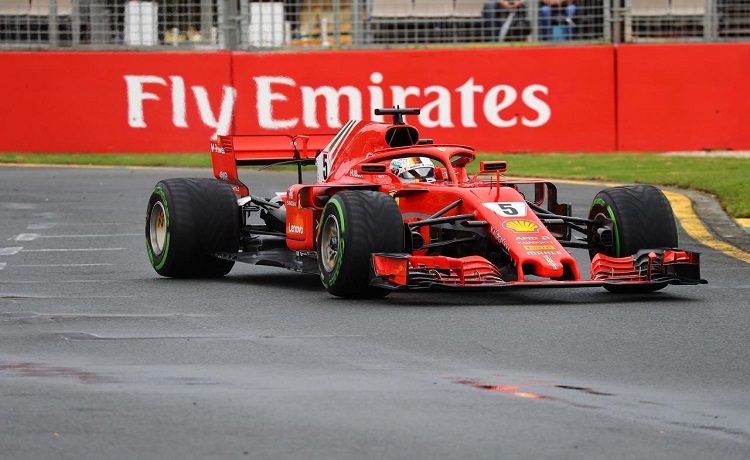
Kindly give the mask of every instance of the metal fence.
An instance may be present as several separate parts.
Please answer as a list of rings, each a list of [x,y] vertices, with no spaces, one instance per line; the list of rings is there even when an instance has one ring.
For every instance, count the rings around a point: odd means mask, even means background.
[[[353,48],[375,48],[445,44],[520,42],[559,44],[574,42],[612,43],[662,41],[750,41],[750,0],[570,0],[561,3],[548,0],[288,0],[280,1],[212,0],[0,0],[0,49],[173,49],[196,50],[236,49],[241,50]]]

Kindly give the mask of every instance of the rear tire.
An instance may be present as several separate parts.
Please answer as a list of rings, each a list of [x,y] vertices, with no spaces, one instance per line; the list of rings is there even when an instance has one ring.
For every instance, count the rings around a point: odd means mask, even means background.
[[[191,178],[187,179],[169,179],[158,182],[152,192],[148,202],[145,231],[148,257],[155,271],[162,276],[178,278],[207,278],[224,276],[233,268],[234,261],[216,258],[213,254],[221,252],[232,253],[238,251],[240,226],[240,210],[237,204],[236,196],[228,184],[214,179]]]
[[[627,257],[643,249],[674,248],[678,246],[678,234],[675,218],[670,204],[663,192],[652,185],[628,185],[601,190],[594,198],[589,213],[589,219],[611,222],[613,235],[613,246],[596,245],[590,251],[591,258],[600,253],[613,257]],[[604,288],[612,292],[650,292],[664,288],[667,284],[653,284],[655,285],[610,286]]]
[[[333,196],[326,204],[323,211],[317,242],[318,251],[317,255],[321,281],[330,294],[341,297],[354,298],[374,298],[386,296],[390,291],[369,285],[371,257],[372,253],[385,252],[402,252],[404,247],[404,233],[402,216],[398,205],[393,198],[384,193],[372,191],[344,191]]]

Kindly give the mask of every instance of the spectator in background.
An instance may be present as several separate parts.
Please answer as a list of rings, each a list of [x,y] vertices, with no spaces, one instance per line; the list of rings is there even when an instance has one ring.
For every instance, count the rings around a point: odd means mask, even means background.
[[[482,12],[484,24],[484,35],[485,41],[512,41],[525,40],[530,33],[530,25],[527,19],[525,0],[487,0],[484,4]]]
[[[575,32],[574,27],[574,17],[576,13],[576,0],[540,0],[540,31],[542,40],[567,40],[572,38]]]

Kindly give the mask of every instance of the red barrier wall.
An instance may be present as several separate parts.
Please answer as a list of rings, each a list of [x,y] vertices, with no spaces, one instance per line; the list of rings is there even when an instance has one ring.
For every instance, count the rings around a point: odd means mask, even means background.
[[[654,151],[720,149],[750,149],[750,130],[747,125],[750,118],[750,86],[746,83],[750,72],[750,44],[675,44],[671,45],[625,45],[617,47],[618,141],[619,151]]]
[[[348,118],[372,118],[373,108],[397,105],[422,108],[422,115],[407,117],[407,121],[419,127],[421,135],[437,142],[470,144],[480,151],[653,151],[687,149],[750,149],[750,132],[742,126],[750,117],[749,90],[743,78],[750,70],[750,44],[690,44],[391,51],[335,51],[292,53],[92,53],[0,52],[0,99],[5,110],[0,130],[0,152],[205,152],[210,138],[217,134],[334,133]]]
[[[209,139],[217,133],[235,132],[245,134],[268,133],[335,133],[350,117],[371,118],[375,107],[405,106],[422,108],[422,115],[406,119],[420,128],[421,135],[442,142],[470,144],[483,151],[540,151],[573,150],[608,151],[615,149],[613,48],[603,46],[512,49],[392,51],[334,51],[299,53],[184,53],[0,53],[0,68],[15,70],[0,75],[0,98],[8,102],[0,143],[0,151],[53,152],[206,152]]]
[[[198,101],[202,101],[204,115],[209,119],[207,104],[217,114],[223,86],[230,82],[230,54],[225,52],[180,54],[158,53],[9,53],[0,53],[0,98],[3,102],[3,121],[0,127],[0,152],[194,152],[207,151],[211,128],[202,122]]]
[[[235,84],[240,95],[236,126],[238,132],[257,132],[277,126],[302,132],[335,132],[350,118],[371,118],[375,107],[421,107],[420,117],[407,117],[407,121],[419,127],[421,136],[440,142],[470,144],[483,151],[540,151],[573,150],[611,151],[615,148],[613,51],[611,47],[546,48],[508,49],[325,52],[321,53],[236,55],[234,60]],[[338,109],[325,105],[338,100],[342,103]],[[333,98],[334,91],[347,96]]]

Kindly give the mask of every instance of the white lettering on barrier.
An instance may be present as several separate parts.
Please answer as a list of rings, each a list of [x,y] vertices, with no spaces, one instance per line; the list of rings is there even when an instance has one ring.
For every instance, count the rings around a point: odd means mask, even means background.
[[[526,106],[535,111],[539,116],[534,120],[530,120],[524,117],[522,119],[522,124],[525,126],[535,128],[545,125],[551,119],[551,110],[549,105],[544,101],[538,98],[537,93],[548,95],[549,91],[546,86],[538,84],[533,84],[526,87],[522,93],[522,100]]]
[[[300,123],[300,118],[274,119],[274,103],[287,103],[292,95],[290,91],[299,91],[302,102],[302,125],[306,128],[320,128],[318,102],[322,97],[325,107],[323,113],[327,128],[341,128],[340,110],[342,97],[347,99],[349,110],[349,119],[361,119],[363,112],[362,92],[356,86],[344,86],[338,89],[330,86],[313,87],[299,86],[293,78],[282,76],[259,76],[254,78],[256,85],[256,113],[260,126],[266,129],[277,130],[297,127]],[[458,96],[461,124],[465,129],[478,127],[475,117],[475,99],[481,98],[482,113],[487,121],[494,126],[504,128],[516,126],[520,121],[523,126],[535,128],[545,125],[551,118],[551,107],[539,95],[549,95],[549,88],[540,84],[531,84],[521,90],[521,103],[536,113],[536,118],[528,118],[517,114],[504,118],[501,113],[517,102],[519,91],[513,86],[502,84],[491,87],[485,92],[484,86],[475,84],[472,76],[462,85],[453,90]],[[409,97],[435,96],[422,106],[419,121],[422,126],[447,128],[456,127],[452,117],[454,101],[450,90],[444,86],[432,85],[422,89],[416,86],[406,87],[394,85],[389,87],[393,104],[404,107],[416,105],[408,101]],[[370,108],[382,107],[385,99],[383,88],[376,86],[368,86]],[[382,83],[384,77],[378,71],[370,75],[370,82],[377,84]],[[372,116],[373,120],[382,120],[382,116]]]
[[[186,97],[184,81],[180,76],[170,76],[172,105],[172,119],[175,127],[186,128],[188,127],[186,115]]]
[[[502,83],[488,88],[475,84],[473,77],[469,77],[466,82],[452,90],[443,86],[433,85],[422,88],[415,86],[382,85],[385,77],[379,72],[373,72],[370,76],[371,85],[367,86],[369,108],[385,107],[385,89],[390,90],[390,99],[394,105],[405,107],[420,105],[408,100],[419,97],[427,100],[422,102],[419,123],[426,128],[452,128],[456,126],[453,105],[458,104],[460,121],[459,126],[466,128],[478,128],[474,107],[478,101],[484,120],[494,126],[501,128],[510,128],[520,124],[531,129],[543,126],[551,120],[552,112],[544,97],[549,95],[549,87],[539,84],[532,84],[520,89],[520,102],[537,115],[530,117],[518,114],[518,110],[508,110],[519,101],[519,88]],[[323,115],[326,128],[338,128],[342,126],[341,112],[342,100],[346,98],[349,119],[361,119],[363,115],[363,94],[356,86],[345,86],[337,88],[329,86],[314,87],[299,85],[293,78],[286,76],[258,76],[253,78],[255,85],[256,115],[260,129],[279,130],[295,128],[300,125],[300,117],[274,118],[274,105],[289,102],[292,95],[301,98],[301,127],[313,129],[320,128],[319,115]],[[147,128],[144,110],[144,101],[161,101],[160,96],[149,86],[158,85],[170,89],[173,126],[180,128],[189,128],[186,85],[183,77],[172,75],[167,79],[154,75],[125,75],[128,109],[128,125],[133,128]],[[194,97],[202,124],[216,129],[211,138],[229,133],[238,92],[233,86],[222,86],[222,98],[217,117],[211,106],[206,87],[194,85],[190,87]],[[383,121],[383,116],[371,116],[374,121]],[[321,103],[324,110],[318,110]]]
[[[125,79],[127,88],[128,110],[128,123],[130,127],[137,128],[147,128],[143,111],[143,102],[146,100],[160,100],[157,94],[147,92],[143,89],[145,84],[158,84],[166,86],[167,84],[165,80],[156,76],[125,75]]]
[[[215,118],[208,99],[208,94],[205,88],[198,86],[193,86],[192,88],[198,107],[201,119],[205,125],[216,129],[211,138],[216,138],[216,136],[226,135],[229,131],[237,93],[236,89],[226,85],[222,87],[222,99],[219,111],[219,117]]]
[[[284,85],[292,87],[296,86],[296,82],[292,79],[287,77],[274,77],[268,76],[254,78],[256,85],[256,109],[258,116],[258,120],[260,128],[275,130],[290,128],[295,127],[300,119],[296,118],[278,120],[274,120],[273,115],[273,101],[287,102],[287,97],[280,93],[272,91],[271,84]]]
[[[304,86],[300,88],[302,93],[303,122],[306,127],[311,128],[320,128],[317,118],[317,100],[318,96],[322,96],[325,100],[325,110],[327,126],[331,128],[340,128],[343,126],[340,116],[340,108],[339,101],[342,96],[347,96],[349,105],[349,115],[346,121],[350,119],[362,119],[362,96],[360,91],[356,87],[350,86],[344,86],[338,90],[329,86],[324,86],[317,88]]]
[[[370,107],[375,108],[380,108],[385,107],[384,102],[383,90],[378,86],[367,86],[370,96]],[[383,82],[383,78],[382,74],[378,72],[375,72],[370,75],[370,82],[375,85],[379,85]],[[371,111],[372,119],[374,121],[380,122],[384,121],[384,117],[380,115],[372,115],[373,111]]]
[[[145,89],[147,84],[156,84],[164,86],[170,86],[170,93],[172,109],[172,122],[175,127],[188,128],[186,94],[184,79],[178,76],[169,76],[169,85],[164,78],[153,75],[125,75],[127,92],[128,110],[128,125],[133,128],[147,128],[144,112],[144,101],[149,100],[160,101],[160,97],[156,94]],[[217,118],[210,105],[207,90],[201,86],[192,86],[191,89],[194,95],[201,119],[205,125],[216,129],[211,137],[212,139],[219,135],[226,135],[229,131],[237,94],[236,88],[224,85],[222,89],[222,99]]]

